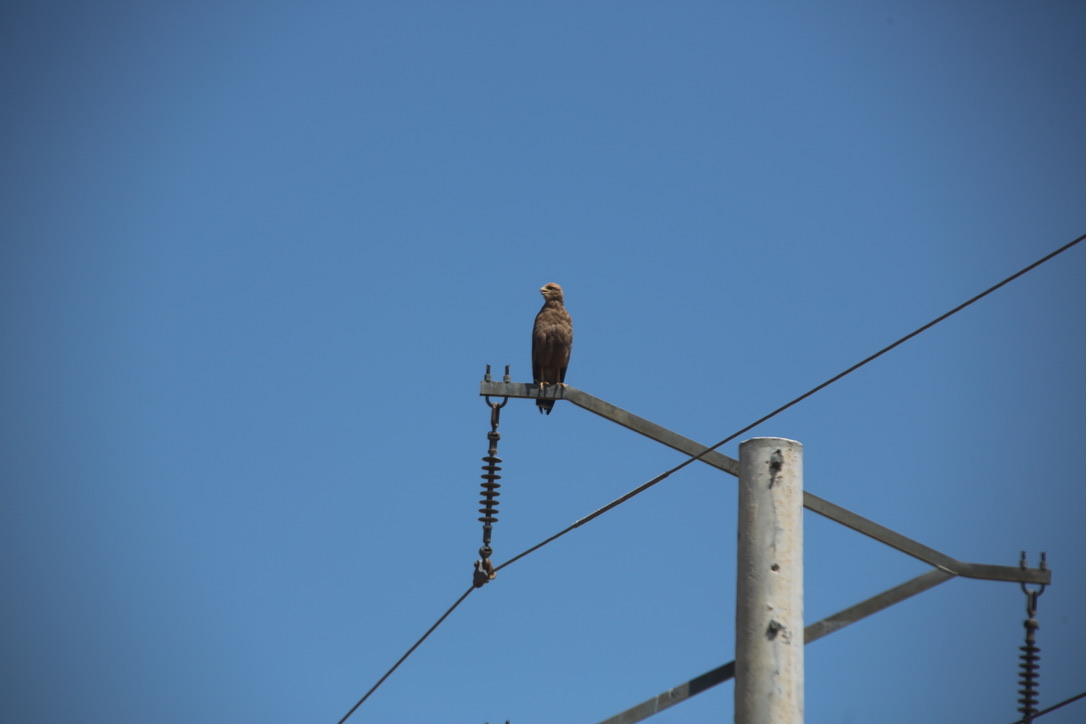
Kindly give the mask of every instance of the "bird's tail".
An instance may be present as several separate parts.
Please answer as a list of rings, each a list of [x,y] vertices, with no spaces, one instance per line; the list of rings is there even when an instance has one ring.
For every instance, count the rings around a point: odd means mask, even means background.
[[[536,403],[539,410],[541,414],[545,414],[549,415],[554,406],[554,400],[547,400],[537,399]]]

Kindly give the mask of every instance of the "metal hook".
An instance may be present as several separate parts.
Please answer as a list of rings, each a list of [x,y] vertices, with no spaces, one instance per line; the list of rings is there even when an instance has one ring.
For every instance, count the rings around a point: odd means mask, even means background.
[[[491,427],[492,429],[488,436],[492,439],[497,439],[498,435],[497,430],[499,423],[500,409],[506,405],[508,401],[509,397],[503,397],[501,404],[490,401],[489,395],[484,398],[491,409]]]
[[[1036,609],[1036,598],[1043,594],[1046,588],[1046,584],[1036,584],[1038,588],[1029,588],[1027,583],[1020,583],[1021,589],[1029,598],[1028,609],[1032,617]],[[1043,571],[1047,571],[1047,561],[1046,552],[1042,552],[1040,556],[1040,561],[1039,568]],[[1026,551],[1022,551],[1020,557],[1020,561],[1019,565],[1024,571],[1027,567]]]

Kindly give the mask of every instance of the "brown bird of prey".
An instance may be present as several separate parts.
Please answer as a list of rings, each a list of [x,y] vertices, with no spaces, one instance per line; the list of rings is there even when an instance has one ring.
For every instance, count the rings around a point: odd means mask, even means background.
[[[544,299],[544,304],[535,319],[532,337],[532,363],[534,382],[539,386],[541,393],[546,384],[563,384],[570,357],[573,339],[573,331],[571,318],[564,306],[562,287],[555,283],[548,283],[539,290]],[[554,405],[554,400],[537,399],[537,405],[540,411],[549,415]]]

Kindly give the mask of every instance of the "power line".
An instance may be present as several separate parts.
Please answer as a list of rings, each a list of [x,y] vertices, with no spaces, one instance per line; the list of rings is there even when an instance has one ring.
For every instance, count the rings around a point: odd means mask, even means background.
[[[339,721],[338,724],[343,724],[361,705],[371,695],[380,687],[383,683],[423,642],[467,597],[474,589],[474,585],[466,591],[437,620],[403,655]]]
[[[528,555],[645,491],[679,470],[797,404],[948,318],[1086,239],[1084,234],[1027,266],[945,313],[794,399],[686,460],[627,493],[541,542],[496,567],[497,571]]]
[[[495,568],[495,573],[643,492],[678,471],[748,431],[781,413],[953,315],[1086,239],[1084,234],[1024,268],[849,368],[697,454],[625,494],[548,538],[517,555]],[[337,724],[343,724],[422,643],[467,597],[474,590],[474,586],[467,590],[381,678],[344,716]],[[1045,713],[1085,695],[1074,698],[1040,713]]]
[[[1033,721],[1040,717],[1074,702],[1081,699],[1086,698],[1086,690],[1080,693],[1039,712],[1035,714],[1027,721],[1026,719],[1020,719],[1012,724],[1028,724],[1029,721]]]

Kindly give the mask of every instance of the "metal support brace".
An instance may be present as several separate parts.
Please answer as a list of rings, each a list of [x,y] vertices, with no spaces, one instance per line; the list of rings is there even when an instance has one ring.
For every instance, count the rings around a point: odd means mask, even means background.
[[[954,575],[938,569],[934,569],[913,579],[810,625],[805,628],[805,645],[818,639],[951,579]],[[599,724],[632,724],[639,722],[711,688],[734,678],[735,674],[735,660],[723,665],[668,690],[603,721]]]

